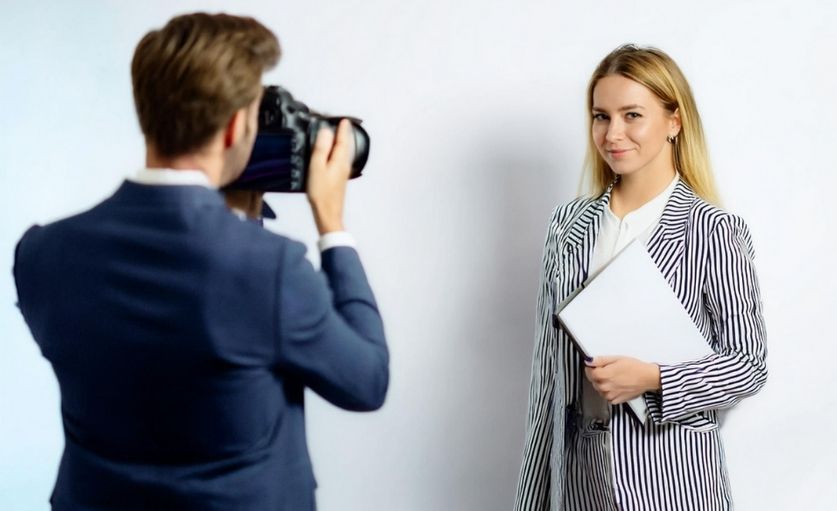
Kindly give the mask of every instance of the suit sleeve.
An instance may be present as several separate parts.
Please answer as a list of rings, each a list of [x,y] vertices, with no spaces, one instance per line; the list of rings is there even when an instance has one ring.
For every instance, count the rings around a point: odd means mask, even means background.
[[[26,285],[33,286],[33,282],[25,281],[27,276],[39,276],[39,272],[31,273],[23,270],[30,268],[32,255],[29,249],[29,243],[33,238],[37,237],[38,232],[43,228],[39,225],[33,225],[26,231],[16,245],[14,253],[14,258],[12,271],[17,297],[16,305],[21,312],[28,324],[30,311],[28,306],[29,304],[27,298],[23,296]]]
[[[767,379],[765,332],[760,293],[753,261],[753,251],[749,232],[742,219],[730,215],[720,220],[709,239],[706,278],[704,289],[704,303],[710,317],[716,353],[696,361],[660,366],[661,394],[650,394],[649,414],[656,423],[677,421],[702,411],[730,407],[743,398],[760,390]]]
[[[555,390],[555,346],[556,342],[555,329],[551,326],[550,295],[550,284],[553,277],[549,270],[554,267],[555,257],[554,249],[555,239],[548,234],[543,253],[543,264],[537,301],[535,340],[529,395],[529,403],[522,465],[520,470],[514,507],[515,511],[545,510],[550,508],[550,458],[553,442],[553,398]]]
[[[278,366],[293,375],[329,402],[344,409],[359,411],[378,409],[383,404],[387,390],[389,377],[389,357],[381,318],[372,292],[357,253],[353,248],[343,247],[332,248],[322,253],[322,272],[317,272],[306,259],[304,246],[293,242],[287,250],[279,273],[278,336]]]

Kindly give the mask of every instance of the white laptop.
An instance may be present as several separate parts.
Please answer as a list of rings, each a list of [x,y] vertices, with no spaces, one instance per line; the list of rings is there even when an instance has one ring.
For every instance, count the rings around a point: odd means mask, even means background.
[[[648,362],[663,364],[678,363],[701,358],[714,353],[657,267],[642,242],[634,240],[612,259],[610,263],[579,290],[555,308],[557,318],[571,336],[580,352],[586,356],[624,355]],[[639,396],[628,403],[640,422],[645,423],[647,414],[644,396]]]

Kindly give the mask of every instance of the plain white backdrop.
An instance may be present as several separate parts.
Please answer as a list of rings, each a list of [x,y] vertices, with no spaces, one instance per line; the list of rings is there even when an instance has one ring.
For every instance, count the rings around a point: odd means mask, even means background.
[[[834,509],[837,467],[834,316],[837,214],[833,205],[837,132],[837,7],[826,1],[601,1],[597,2],[460,0],[240,1],[3,1],[0,16],[0,320],[0,510],[45,510],[63,445],[58,388],[18,312],[11,272],[14,244],[26,228],[84,210],[111,193],[124,177],[143,165],[143,143],[133,110],[128,65],[141,35],[177,14],[197,10],[253,15],[278,33],[285,55],[264,82],[282,84],[315,109],[363,117],[373,140],[365,176],[350,185],[347,216],[383,312],[392,354],[392,386],[384,409],[371,415],[341,412],[310,393],[306,418],[321,510],[502,510],[511,508],[523,441],[540,252],[550,209],[577,194],[585,141],[584,88],[592,69],[609,50],[624,42],[657,45],[671,54],[686,73],[696,94],[725,206],[746,219],[753,234],[767,320],[770,378],[763,392],[732,410],[723,428],[734,495],[738,510]],[[304,198],[274,195],[267,198],[281,217],[268,227],[307,242],[316,263],[316,233]]]

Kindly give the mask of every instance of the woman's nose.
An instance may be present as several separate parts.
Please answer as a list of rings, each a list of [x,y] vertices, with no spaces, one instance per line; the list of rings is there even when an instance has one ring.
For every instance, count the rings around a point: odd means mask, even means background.
[[[605,135],[605,140],[609,142],[614,142],[620,140],[624,137],[624,126],[618,120],[614,120],[609,123],[607,131]]]

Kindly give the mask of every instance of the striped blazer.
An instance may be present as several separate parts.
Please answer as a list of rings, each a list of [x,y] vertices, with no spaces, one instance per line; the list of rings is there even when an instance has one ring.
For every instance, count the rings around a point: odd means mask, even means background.
[[[660,366],[662,392],[645,394],[650,418],[644,426],[628,415],[624,405],[611,406],[610,424],[586,423],[579,410],[581,381],[584,377],[582,360],[562,328],[552,327],[551,303],[560,303],[586,280],[602,216],[609,202],[612,185],[600,198],[579,198],[554,210],[546,238],[537,310],[536,331],[524,452],[516,495],[515,510],[592,510],[615,509],[638,510],[702,510],[731,509],[732,503],[716,412],[759,390],[767,379],[765,331],[750,234],[743,220],[699,199],[683,181],[678,182],[647,245],[650,254],[715,353],[699,360]]]

